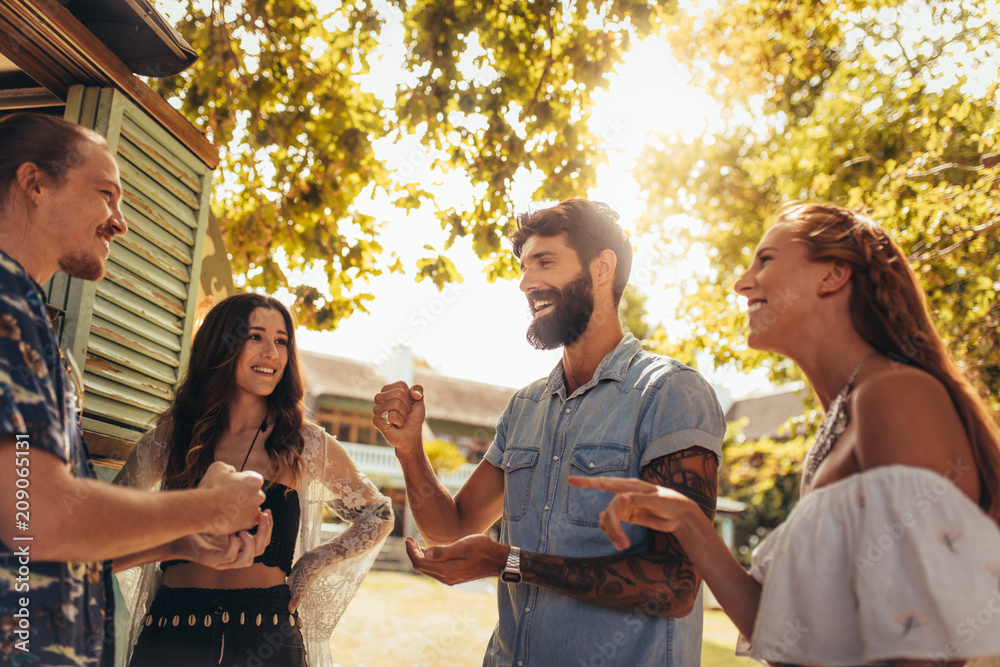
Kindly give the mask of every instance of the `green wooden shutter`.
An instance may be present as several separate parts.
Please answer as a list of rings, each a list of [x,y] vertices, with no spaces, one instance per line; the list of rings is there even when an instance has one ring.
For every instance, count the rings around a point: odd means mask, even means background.
[[[187,361],[208,218],[212,170],[146,113],[115,89],[74,86],[68,94],[65,119],[93,128],[105,136],[118,161],[123,189],[122,209],[130,230],[113,243],[104,280],[95,283],[57,274],[50,287],[49,302],[65,311],[59,342],[82,370],[84,391],[83,429],[133,442],[167,406]]]

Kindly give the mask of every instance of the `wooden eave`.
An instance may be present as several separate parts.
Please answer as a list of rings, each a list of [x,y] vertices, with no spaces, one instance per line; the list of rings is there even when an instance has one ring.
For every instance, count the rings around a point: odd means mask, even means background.
[[[32,78],[65,101],[70,86],[80,84],[113,87],[119,89],[186,145],[212,170],[219,165],[219,150],[169,103],[130,71],[128,67],[65,8],[55,0],[4,0],[0,5],[0,51]]]

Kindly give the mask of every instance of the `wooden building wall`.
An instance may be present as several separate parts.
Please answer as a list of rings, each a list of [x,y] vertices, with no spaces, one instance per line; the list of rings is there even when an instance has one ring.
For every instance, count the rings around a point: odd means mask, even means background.
[[[118,89],[74,85],[68,92],[65,119],[93,128],[106,137],[118,160],[123,188],[122,208],[130,231],[112,244],[105,280],[96,282],[73,279],[59,272],[49,285],[49,303],[65,312],[60,327],[60,344],[80,368],[85,393],[82,426],[87,432],[134,442],[166,407],[187,359],[198,297],[198,288],[208,217],[213,170]]]

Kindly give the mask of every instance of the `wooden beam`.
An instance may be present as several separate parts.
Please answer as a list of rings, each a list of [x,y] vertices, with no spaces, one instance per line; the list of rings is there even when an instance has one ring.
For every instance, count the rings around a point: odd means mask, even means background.
[[[57,0],[5,0],[0,5],[0,51],[27,74],[65,101],[70,86],[77,84],[105,86],[119,89],[194,152],[212,170],[219,165],[218,149],[196,128],[164,99],[130,71],[128,67],[65,8]]]
[[[95,463],[120,470],[124,461],[128,458],[135,443],[129,440],[106,435],[85,429],[83,433],[85,443]]]

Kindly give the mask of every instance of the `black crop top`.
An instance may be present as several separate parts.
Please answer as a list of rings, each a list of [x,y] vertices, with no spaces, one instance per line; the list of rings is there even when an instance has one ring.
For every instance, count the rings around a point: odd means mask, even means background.
[[[273,520],[273,526],[271,539],[264,552],[255,558],[253,562],[279,568],[288,576],[291,571],[300,516],[300,509],[297,491],[278,483],[265,490],[266,499],[261,506],[261,511],[271,509]],[[191,561],[181,560],[162,561],[160,567],[164,570],[170,566]],[[250,532],[254,534],[258,528],[254,527]]]

